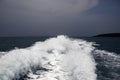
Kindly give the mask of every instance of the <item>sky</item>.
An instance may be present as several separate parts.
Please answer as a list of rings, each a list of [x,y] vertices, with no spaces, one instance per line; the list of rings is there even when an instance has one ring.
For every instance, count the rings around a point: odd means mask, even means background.
[[[81,36],[92,36],[97,34],[110,33],[116,33],[120,32],[120,0],[0,0],[0,36],[52,36],[61,35],[76,36],[80,37]]]

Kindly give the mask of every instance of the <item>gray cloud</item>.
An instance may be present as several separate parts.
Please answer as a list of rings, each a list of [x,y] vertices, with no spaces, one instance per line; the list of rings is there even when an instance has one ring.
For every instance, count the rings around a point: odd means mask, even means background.
[[[85,14],[87,10],[90,10],[94,8],[98,5],[100,1],[98,0],[1,0],[0,3],[0,35],[23,35],[55,35],[59,34],[78,35],[83,35],[81,34],[87,35],[99,32],[98,28],[101,27],[101,32],[103,28],[103,31],[107,30],[106,24],[108,27],[107,21],[106,21],[107,19],[109,23],[110,21],[109,25],[112,25],[119,22],[116,20],[114,20],[113,18],[117,19],[113,16],[114,17],[103,15],[105,16],[97,15]],[[113,27],[111,27],[111,30],[113,30]],[[105,17],[106,19],[104,19]],[[117,28],[116,30],[118,30]]]
[[[93,7],[97,5],[98,4],[98,0],[4,0],[0,2],[2,3],[2,4],[0,8],[3,11],[0,11],[5,13],[3,14],[9,13],[9,15],[12,15],[17,17],[20,16],[28,16],[39,17],[37,16],[41,17],[41,20],[42,18],[44,22],[44,19],[49,19],[51,20],[52,18],[61,17],[67,17],[68,19],[68,16],[75,17],[75,16],[80,14],[80,13]]]

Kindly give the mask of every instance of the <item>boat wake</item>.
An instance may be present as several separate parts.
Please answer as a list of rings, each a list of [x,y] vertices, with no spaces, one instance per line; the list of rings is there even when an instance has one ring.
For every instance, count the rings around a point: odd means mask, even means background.
[[[36,42],[33,46],[23,49],[15,49],[11,51],[7,52],[0,52],[0,54],[2,54],[0,58],[0,80],[98,80],[119,80],[120,76],[119,74],[120,71],[118,71],[120,67],[120,57],[119,55],[115,55],[112,53],[111,53],[104,51],[98,50],[94,47],[92,46],[96,45],[92,42],[88,42],[84,40],[78,39],[72,39],[65,36],[57,36],[59,37],[47,39],[43,42]],[[108,74],[106,72],[108,69]],[[108,75],[111,75],[111,76],[108,77]]]

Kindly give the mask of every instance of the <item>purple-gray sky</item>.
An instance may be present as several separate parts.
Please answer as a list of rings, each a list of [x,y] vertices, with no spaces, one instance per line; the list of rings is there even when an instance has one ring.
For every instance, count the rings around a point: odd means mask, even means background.
[[[89,36],[104,33],[113,33],[120,32],[120,0],[0,0],[0,36],[43,36],[50,35],[52,36],[62,34],[73,36]]]

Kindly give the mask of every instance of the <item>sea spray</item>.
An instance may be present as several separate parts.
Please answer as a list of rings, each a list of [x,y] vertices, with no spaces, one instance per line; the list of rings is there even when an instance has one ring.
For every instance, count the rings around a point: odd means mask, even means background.
[[[87,42],[83,40],[73,39],[71,39],[65,36],[59,36],[55,38],[51,38],[43,42],[36,42],[33,46],[23,49],[17,49],[7,52],[6,51],[6,55],[3,55],[0,59],[0,80],[8,80],[17,79],[17,80],[21,78],[21,76],[26,76],[25,79],[40,80],[96,80],[97,76],[96,72],[95,74],[96,68],[96,64],[92,55],[92,51],[94,50],[93,43]]]

